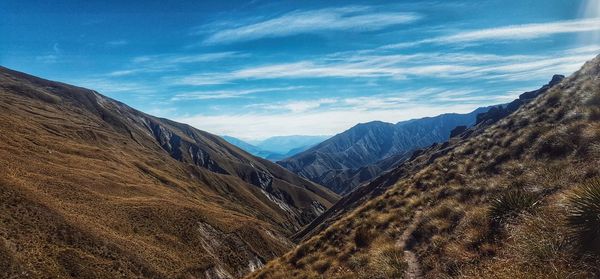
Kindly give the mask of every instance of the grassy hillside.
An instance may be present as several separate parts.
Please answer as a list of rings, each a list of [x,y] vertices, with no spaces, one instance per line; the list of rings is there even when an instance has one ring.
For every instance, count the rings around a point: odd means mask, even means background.
[[[250,275],[249,278],[442,278],[450,277],[471,278],[593,278],[599,276],[598,262],[600,231],[599,209],[600,197],[600,66],[600,57],[584,65],[582,69],[514,113],[490,126],[480,126],[444,144],[438,144],[416,154],[407,162],[342,200],[308,227],[301,237],[308,238],[284,256],[271,262],[263,269]]]
[[[218,137],[182,124],[144,114],[90,90],[37,78],[0,67],[0,278],[237,278],[263,265],[267,260],[282,254],[293,246],[287,238],[301,226],[309,222],[337,200],[336,195],[318,185],[303,179],[268,161],[251,156]]]

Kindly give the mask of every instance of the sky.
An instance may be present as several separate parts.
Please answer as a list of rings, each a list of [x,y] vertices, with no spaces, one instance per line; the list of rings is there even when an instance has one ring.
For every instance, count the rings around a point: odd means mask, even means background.
[[[281,135],[331,135],[339,133],[357,124],[376,120],[394,122],[451,112],[466,113],[478,107],[508,102],[524,91],[536,89],[548,82],[553,74],[571,74],[585,62],[600,53],[600,0],[537,0],[503,1],[498,0],[324,1],[170,1],[62,0],[53,1],[1,0],[0,5],[0,65],[27,73],[92,89],[147,113],[176,120],[216,134],[254,140]]]

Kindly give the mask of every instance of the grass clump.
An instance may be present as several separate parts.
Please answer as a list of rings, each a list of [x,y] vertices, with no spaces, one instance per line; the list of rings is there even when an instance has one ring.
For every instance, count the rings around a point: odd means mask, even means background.
[[[403,251],[399,248],[393,245],[386,245],[376,250],[376,251],[371,261],[371,268],[375,271],[376,277],[383,278],[402,278],[408,266],[404,259],[404,255]]]
[[[569,226],[571,234],[571,238],[576,246],[586,252],[591,252],[600,257],[600,180],[598,179],[585,184],[575,190],[568,200],[569,202],[567,218],[567,222]]]
[[[489,211],[489,216],[492,221],[499,223],[501,223],[508,219],[513,218],[525,211],[530,211],[538,204],[539,200],[538,195],[533,193],[519,190],[507,192],[498,196],[492,200]]]
[[[368,247],[373,240],[374,240],[375,236],[371,229],[369,227],[365,226],[360,226],[356,231],[354,237],[354,242],[357,247],[362,248]]]

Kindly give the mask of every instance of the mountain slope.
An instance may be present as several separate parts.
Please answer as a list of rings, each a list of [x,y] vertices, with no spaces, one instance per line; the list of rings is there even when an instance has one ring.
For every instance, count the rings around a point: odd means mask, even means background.
[[[581,238],[573,238],[574,227],[565,221],[570,214],[580,214],[572,210],[572,200],[582,196],[574,190],[600,178],[600,56],[584,65],[582,69],[509,115],[490,125],[479,125],[462,135],[420,151],[398,167],[346,196],[297,235],[305,239],[297,248],[248,277],[250,278],[311,278],[319,275],[328,278],[444,278],[448,277],[471,278],[598,278],[600,255],[581,250]],[[598,204],[588,204],[596,209]]]
[[[290,247],[289,236],[299,228],[312,220],[338,199],[336,195],[320,186],[299,177],[269,161],[254,157],[216,136],[182,124],[144,114],[90,90],[41,79],[0,67],[0,205],[0,263],[6,276],[111,278],[115,277],[172,278],[234,278],[253,270]]]
[[[400,161],[415,149],[428,146],[434,143],[446,141],[454,128],[463,125],[469,126],[475,123],[477,114],[485,112],[488,108],[481,108],[467,114],[445,114],[438,116],[400,122],[396,124],[377,121],[359,124],[348,130],[329,139],[306,151],[279,162],[278,163],[289,170],[322,185],[340,194],[345,194],[357,187],[360,183],[368,181],[390,168],[389,162],[380,162],[393,156],[395,162]]]

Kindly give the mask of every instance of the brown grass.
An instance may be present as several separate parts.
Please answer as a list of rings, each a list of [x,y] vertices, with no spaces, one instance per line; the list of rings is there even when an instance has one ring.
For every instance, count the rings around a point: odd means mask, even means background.
[[[329,227],[336,228],[336,234],[317,234],[301,245],[311,247],[309,255],[316,258],[326,258],[332,263],[324,274],[325,278],[368,278],[364,273],[375,274],[370,267],[379,247],[391,247],[410,224],[414,222],[413,213],[422,210],[422,217],[414,233],[415,241],[411,250],[416,254],[426,278],[466,277],[471,278],[592,278],[599,276],[597,259],[583,255],[575,249],[567,239],[569,228],[565,221],[564,200],[574,186],[599,176],[600,153],[597,147],[600,143],[600,123],[592,121],[593,117],[577,117],[583,112],[592,113],[590,109],[599,95],[600,81],[597,77],[598,60],[531,103],[507,118],[488,128],[477,130],[467,139],[452,139],[440,157],[440,147],[431,147],[391,173],[399,180],[381,195],[358,206],[349,213],[333,220]],[[510,217],[496,223],[496,217],[488,214],[492,200],[512,193],[527,193],[532,197],[521,204],[519,194],[515,203],[508,203],[505,212]],[[303,274],[307,271],[289,264],[285,256],[268,264],[262,274],[281,274],[287,272]],[[366,224],[380,229],[370,244],[356,247],[354,238],[357,233],[364,233]],[[324,253],[326,245],[344,252],[344,259]],[[262,278],[280,278],[275,275]]]

